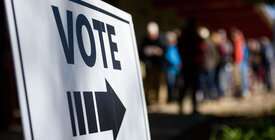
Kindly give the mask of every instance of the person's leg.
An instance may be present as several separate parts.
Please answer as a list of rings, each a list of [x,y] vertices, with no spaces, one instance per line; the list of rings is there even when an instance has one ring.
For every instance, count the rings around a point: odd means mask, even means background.
[[[266,80],[267,90],[270,91],[272,90],[272,86],[271,75],[271,69],[270,65],[267,65],[266,70],[266,75],[265,73]]]
[[[167,78],[168,92],[168,102],[171,102],[173,100],[173,96],[174,92],[173,94],[175,88],[176,80],[176,74],[169,72],[167,74]]]
[[[234,94],[234,95],[238,97],[241,96],[241,80],[240,67],[238,63],[235,63],[234,66],[234,71],[233,69],[234,77],[234,91],[235,89]]]
[[[226,82],[225,67],[226,66],[221,64],[217,70],[215,74],[216,74],[215,77],[215,84],[218,94],[219,97],[225,96],[224,95],[225,88],[226,84],[225,86]]]
[[[229,92],[227,91],[231,91],[232,89],[231,90],[233,83],[233,65],[231,63],[227,63],[224,68],[224,72],[223,76],[219,77],[224,80],[223,83],[224,81],[223,85],[224,83],[223,87],[223,90],[225,94]]]
[[[150,91],[151,93],[150,89],[152,88],[151,81],[152,77],[151,79],[151,71],[149,67],[147,67],[146,70],[146,75],[144,79],[144,83],[143,86],[144,84],[145,97],[147,105],[151,104],[151,98],[150,93],[151,95]]]
[[[152,76],[152,80],[151,82],[153,86],[154,94],[153,98],[155,102],[158,102],[159,91],[162,80],[164,80],[163,77],[163,76],[160,69],[156,67],[154,67],[152,74],[151,72]]]
[[[178,104],[179,102],[179,112],[182,113],[183,105],[182,106],[183,99],[185,96],[187,89],[190,84],[190,74],[186,71],[185,71],[182,73],[183,77],[184,80],[183,85],[180,86],[179,91]]]
[[[199,88],[199,72],[197,71],[192,73],[194,73],[194,75],[192,77],[192,92],[191,90],[192,98],[193,112],[193,113],[197,113],[198,112],[197,110],[197,106],[196,93]]]
[[[160,74],[156,68],[154,67],[148,67],[146,71],[146,75],[145,82],[144,87],[145,85],[145,92],[146,96],[147,104],[151,104],[157,101],[156,97],[158,92],[159,86],[159,80]]]
[[[241,66],[241,70],[242,82],[242,89],[243,95],[247,96],[245,95],[248,94],[249,88],[249,80],[248,69],[246,64],[244,64]]]
[[[203,93],[204,98],[209,98],[209,93],[207,91],[207,73],[205,71],[201,71],[199,74],[199,81],[198,90],[201,90]]]
[[[213,69],[214,70],[209,70],[208,72],[208,76],[207,80],[208,78],[208,83],[210,92],[210,96],[213,100],[214,99],[217,97],[217,92],[215,78],[215,70]]]

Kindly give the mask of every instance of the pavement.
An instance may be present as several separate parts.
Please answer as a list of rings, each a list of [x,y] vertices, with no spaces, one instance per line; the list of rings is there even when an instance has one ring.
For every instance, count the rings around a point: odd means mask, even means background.
[[[155,104],[148,106],[149,117],[149,121],[151,133],[152,140],[167,140],[196,139],[209,139],[211,131],[215,125],[223,121],[226,121],[239,119],[242,121],[248,118],[252,118],[256,119],[263,116],[275,116],[275,92],[265,92],[261,91],[255,91],[247,96],[243,97],[234,97],[229,94],[222,98],[215,100],[204,100],[198,104],[198,109],[199,113],[195,114],[192,114],[191,98],[189,94],[184,100],[182,105],[183,111],[182,109],[183,114],[180,114],[179,105],[177,102],[174,102],[166,104],[165,102],[161,101]]]
[[[200,113],[205,115],[226,116],[257,116],[269,114],[275,112],[271,112],[275,110],[275,93],[271,92],[267,93],[257,93],[259,94],[254,93],[254,94],[246,97],[238,98],[230,96],[228,96],[221,98],[217,100],[206,100],[198,104],[198,109]],[[166,104],[164,103],[153,104],[148,106],[148,112],[151,113],[173,114],[179,114],[179,104],[176,102]],[[188,115],[192,113],[192,109],[191,100],[190,96],[188,96],[184,99],[182,107],[183,108],[182,112],[186,115]]]

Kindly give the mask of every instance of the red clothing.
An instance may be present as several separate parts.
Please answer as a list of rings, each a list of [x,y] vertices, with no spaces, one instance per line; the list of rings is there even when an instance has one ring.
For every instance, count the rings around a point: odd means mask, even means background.
[[[243,49],[244,45],[244,41],[243,37],[239,36],[237,38],[236,36],[233,40],[234,50],[234,62],[239,64],[240,63],[243,61],[244,57],[244,47]]]

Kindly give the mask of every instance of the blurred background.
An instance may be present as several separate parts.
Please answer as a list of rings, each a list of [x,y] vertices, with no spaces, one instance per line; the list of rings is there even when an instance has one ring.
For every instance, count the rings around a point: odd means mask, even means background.
[[[275,139],[275,55],[274,51],[275,43],[275,0],[269,0],[168,0],[102,0],[131,14],[133,18],[143,79],[151,136],[152,140],[192,140],[196,139],[225,140],[256,140],[260,139],[269,140]],[[13,63],[3,3],[1,0],[0,5],[1,14],[0,19],[0,119],[0,140],[17,140],[23,139],[20,118],[20,110],[18,104]]]

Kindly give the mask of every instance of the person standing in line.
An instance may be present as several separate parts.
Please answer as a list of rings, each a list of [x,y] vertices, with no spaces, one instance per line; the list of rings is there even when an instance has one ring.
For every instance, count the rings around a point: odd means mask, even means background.
[[[190,18],[187,22],[186,26],[187,27],[183,28],[181,37],[179,38],[179,42],[178,47],[179,45],[179,51],[182,62],[182,68],[181,72],[183,76],[184,80],[184,84],[180,89],[180,95],[178,99],[180,107],[180,113],[182,113],[182,102],[186,92],[187,88],[191,88],[192,99],[193,109],[193,113],[197,113],[196,92],[198,90],[199,86],[199,71],[200,71],[202,67],[203,55],[200,49],[200,45],[201,45],[203,40],[202,39],[199,35],[197,31],[198,29],[197,25],[197,21],[193,18]]]
[[[264,76],[265,81],[266,85],[268,91],[271,91],[272,89],[271,72],[271,65],[273,61],[274,57],[274,52],[273,47],[269,39],[270,38],[264,37],[261,38],[262,51],[264,58],[263,64],[265,69]]]
[[[248,96],[249,94],[249,80],[247,63],[248,57],[248,48],[247,48],[243,34],[240,30],[236,29],[232,29],[232,36],[234,51],[234,74],[236,86],[236,91],[237,89],[236,95],[241,96]]]
[[[168,93],[168,102],[172,102],[174,100],[174,96],[175,88],[177,87],[175,87],[177,79],[177,74],[179,74],[181,65],[181,59],[178,51],[177,42],[177,37],[176,33],[172,31],[168,31],[166,34],[166,39],[168,44],[165,56],[167,63],[168,61],[167,71],[167,75]]]
[[[259,41],[255,39],[249,39],[248,42],[250,53],[250,64],[253,71],[252,75],[251,79],[252,77],[251,83],[252,81],[252,89],[250,90],[254,90],[254,86],[257,85],[263,84],[264,83],[263,64],[263,57],[261,49],[261,46]]]
[[[217,85],[218,91],[223,94],[229,92],[230,88],[232,84],[232,79],[231,81],[232,75],[232,62],[233,58],[232,57],[233,49],[231,41],[227,39],[227,34],[225,30],[223,29],[219,29],[218,31],[218,35],[219,33],[221,39],[219,44],[220,46],[220,50],[219,48],[220,54],[220,63],[218,64],[220,68],[219,69],[218,76],[219,74],[218,83],[220,85]]]
[[[215,73],[217,65],[218,55],[216,43],[219,39],[217,38],[219,37],[217,33],[215,32],[214,31],[211,35],[211,37],[206,39],[203,44],[205,46],[203,50],[203,68],[200,75],[200,87],[203,92],[204,92],[206,100],[207,99],[215,99],[217,96],[218,95],[215,81]]]
[[[147,36],[145,36],[142,42],[142,44],[140,48],[140,58],[144,63],[146,67],[146,75],[144,81],[145,92],[146,96],[147,104],[151,104],[158,101],[159,86],[160,86],[162,71],[164,66],[164,62],[165,58],[164,57],[166,45],[164,40],[161,37],[159,31],[159,27],[157,23],[155,22],[149,22],[147,26]]]

